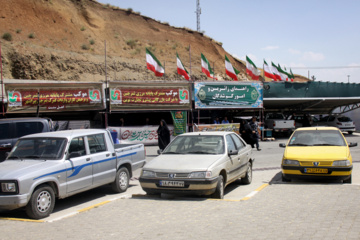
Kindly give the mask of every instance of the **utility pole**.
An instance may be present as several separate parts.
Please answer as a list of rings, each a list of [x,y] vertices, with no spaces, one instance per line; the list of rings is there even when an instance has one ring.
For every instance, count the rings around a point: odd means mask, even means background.
[[[201,11],[200,4],[200,0],[197,0],[197,5],[196,12],[195,12],[197,15],[197,31],[200,32],[200,17]]]

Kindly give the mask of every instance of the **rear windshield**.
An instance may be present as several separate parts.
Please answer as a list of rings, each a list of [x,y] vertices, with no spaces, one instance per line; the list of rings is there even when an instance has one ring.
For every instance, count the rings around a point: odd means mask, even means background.
[[[15,138],[18,138],[27,135],[35,133],[39,133],[43,131],[44,125],[40,122],[17,122],[15,128]]]
[[[341,122],[352,122],[352,120],[348,117],[344,116],[342,117],[338,117],[338,121]]]
[[[10,127],[10,123],[3,123],[1,124],[0,125],[0,140],[5,139],[10,139],[14,137],[11,136]]]

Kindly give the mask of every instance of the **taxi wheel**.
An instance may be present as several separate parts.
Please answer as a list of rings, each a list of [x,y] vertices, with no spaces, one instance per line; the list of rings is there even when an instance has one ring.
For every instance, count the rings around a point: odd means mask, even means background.
[[[347,179],[342,181],[344,182],[342,183],[351,184],[352,182],[352,175],[349,175],[351,176]]]
[[[282,181],[285,182],[291,182],[291,180],[287,178],[284,177],[284,175],[282,175]]]
[[[218,179],[217,188],[216,186],[216,191],[213,193],[212,198],[219,199],[223,199],[224,197],[224,183],[223,176],[221,175],[219,175]]]
[[[247,168],[248,166],[246,174],[244,178],[241,178],[241,183],[244,184],[248,185],[249,184],[252,182],[252,165],[250,162],[246,165],[248,165]]]

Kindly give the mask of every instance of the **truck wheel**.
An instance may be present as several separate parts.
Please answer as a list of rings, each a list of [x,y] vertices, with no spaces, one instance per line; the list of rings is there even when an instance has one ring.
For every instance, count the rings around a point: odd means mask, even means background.
[[[241,183],[244,184],[248,185],[249,184],[252,182],[252,165],[249,161],[247,165],[247,170],[246,174],[244,178],[241,178]]]
[[[215,191],[212,196],[212,198],[221,199],[225,198],[224,197],[224,182],[223,177],[224,176],[220,175],[219,174],[217,186]]]
[[[54,190],[48,185],[40,185],[33,193],[31,197],[29,202],[26,207],[26,212],[29,217],[35,219],[39,219],[47,217],[51,214],[55,205],[55,197]]]
[[[130,177],[128,169],[126,167],[122,167],[117,171],[115,180],[112,184],[112,188],[115,192],[120,193],[125,192],[127,189],[129,185],[129,181]]]

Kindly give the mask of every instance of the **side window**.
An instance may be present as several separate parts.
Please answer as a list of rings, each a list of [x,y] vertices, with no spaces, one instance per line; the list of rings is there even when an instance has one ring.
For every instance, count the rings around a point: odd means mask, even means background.
[[[226,135],[226,138],[228,151],[232,151],[236,150],[236,148],[234,142],[231,137],[230,135]]]
[[[104,134],[97,134],[95,135],[91,135],[87,137],[90,151],[91,154],[101,152],[107,151],[104,136]]]
[[[235,143],[236,149],[239,150],[245,147],[245,145],[239,138],[239,137],[234,134],[231,134],[232,137]]]
[[[43,131],[44,125],[40,122],[17,122],[15,126],[15,137],[18,138],[27,135],[35,133],[39,133]]]
[[[69,154],[74,153],[72,152],[77,152],[82,156],[86,155],[85,145],[84,138],[85,137],[80,137],[72,139],[69,148]]]

